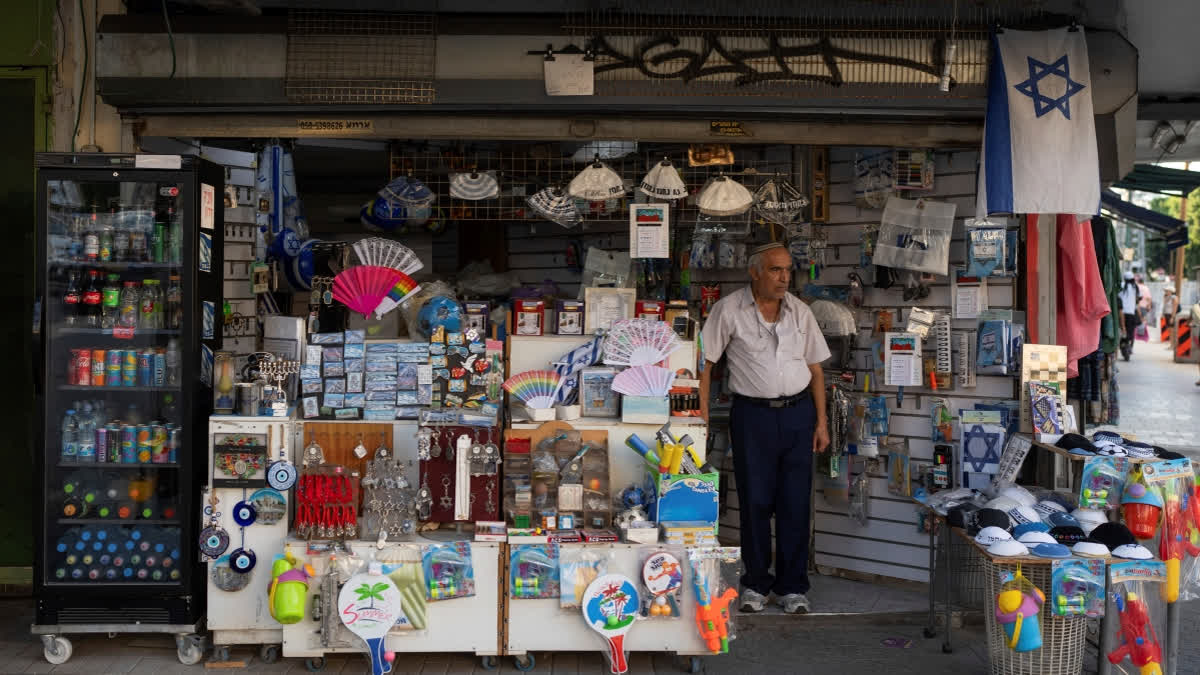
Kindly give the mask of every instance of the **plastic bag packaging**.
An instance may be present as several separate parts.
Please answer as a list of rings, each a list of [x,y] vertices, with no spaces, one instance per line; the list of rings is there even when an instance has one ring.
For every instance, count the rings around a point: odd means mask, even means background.
[[[1018,563],[1016,572],[1002,584],[1001,589],[995,600],[995,616],[1005,635],[1005,646],[1019,653],[1027,652],[1042,648],[1042,640],[1040,615],[1045,601],[1045,594],[1024,576]]]
[[[488,296],[508,295],[511,290],[520,286],[521,282],[519,275],[515,272],[498,273],[493,270],[490,261],[476,261],[469,264],[459,271],[456,284],[458,291],[468,298]]]
[[[452,542],[426,545],[422,550],[422,565],[424,577],[426,581],[426,596],[429,601],[438,601],[475,595],[475,583],[471,551],[471,543],[467,541]]]
[[[1166,607],[1160,596],[1159,587],[1166,583],[1167,571],[1162,561],[1129,561],[1109,564],[1110,583],[1108,592],[1118,614],[1117,621],[1111,622],[1116,630],[1111,643],[1117,646],[1104,656],[1122,672],[1131,675],[1138,673],[1162,673],[1163,640],[1160,636],[1166,624]]]
[[[1051,607],[1054,614],[1058,616],[1077,616],[1098,617],[1103,616],[1105,609],[1105,562],[1099,559],[1053,560]]]
[[[1193,600],[1200,598],[1200,556],[1192,556],[1182,564],[1181,577],[1180,599],[1184,601]],[[1191,533],[1195,536],[1190,540],[1194,542],[1200,541],[1200,476],[1195,476],[1192,483],[1190,497],[1186,500],[1191,517]]]
[[[402,304],[399,309],[408,328],[408,334],[415,338],[427,340],[437,325],[445,325],[453,333],[454,321],[461,329],[462,321],[461,305],[451,286],[441,281],[423,282],[420,289],[411,300]]]
[[[746,245],[744,241],[730,239],[722,237],[719,241],[717,251],[718,266],[722,269],[745,269],[747,265]]]
[[[683,595],[684,564],[685,552],[682,547],[647,546],[638,549],[638,557],[641,564],[641,581],[647,592],[642,595],[639,616],[648,619],[664,619],[679,618],[681,614],[681,602]]]
[[[1111,510],[1119,506],[1128,470],[1128,457],[1089,457],[1085,460],[1080,482],[1079,501],[1080,508]]]
[[[943,275],[948,275],[949,252],[956,206],[952,203],[927,200],[907,200],[892,196],[887,202],[882,216],[879,236],[872,261],[876,265],[913,270]]]
[[[377,553],[376,558],[381,564],[383,574],[389,578],[400,592],[404,615],[389,632],[394,633],[409,634],[426,631],[428,627],[425,577],[423,571],[420,551],[410,546],[393,546]]]
[[[1007,253],[1007,232],[1003,226],[984,220],[967,219],[965,227],[966,239],[967,267],[966,276],[982,278],[989,276],[1005,276],[1007,271],[1006,267]]]
[[[848,516],[863,526],[867,526],[870,516],[870,486],[868,473],[864,469],[850,481],[850,487],[848,509]]]
[[[559,550],[560,600],[560,607],[564,609],[580,609],[587,587],[598,577],[608,573],[611,560],[613,556],[611,549],[565,548]]]
[[[892,194],[895,182],[894,175],[894,155],[889,149],[875,152],[855,153],[855,204],[862,208],[878,209],[883,207]]]
[[[584,300],[584,289],[590,287],[631,287],[631,259],[628,251],[605,250],[593,247],[589,247],[586,255],[577,299]]]
[[[1157,555],[1166,565],[1167,581],[1162,588],[1163,600],[1170,604],[1194,594],[1194,588],[1188,592],[1185,580],[1194,575],[1194,568],[1200,555],[1200,537],[1196,537],[1196,517],[1200,512],[1193,503],[1194,499],[1195,478],[1190,460],[1186,458],[1154,462],[1141,465],[1143,479],[1148,489],[1156,493],[1162,505],[1161,525]]]
[[[711,234],[698,233],[693,235],[689,256],[689,267],[697,269],[712,269],[716,267],[716,253],[713,242],[713,238]]]
[[[697,627],[701,639],[712,654],[728,653],[730,641],[736,638],[734,619],[735,614],[731,609],[738,596],[737,590],[742,570],[740,547],[696,547],[686,549],[696,606],[695,610]]]
[[[556,542],[546,544],[519,544],[511,547],[510,558],[509,597],[515,599],[557,598],[560,593],[559,548]]]

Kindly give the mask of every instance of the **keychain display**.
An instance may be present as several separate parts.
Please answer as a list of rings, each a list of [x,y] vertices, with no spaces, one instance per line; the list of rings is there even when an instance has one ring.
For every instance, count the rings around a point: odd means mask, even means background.
[[[436,601],[475,596],[475,583],[470,541],[459,541],[450,543],[425,545],[422,550],[422,564],[426,588],[426,598],[430,601]]]
[[[560,607],[566,609],[576,609],[581,606],[587,589],[596,578],[608,573],[611,553],[601,550],[582,548],[568,548],[559,550],[560,589]]]
[[[678,555],[672,552],[659,549],[654,549],[643,552],[641,578],[647,592],[642,599],[640,615],[645,618],[678,618],[680,614],[680,598],[683,586],[683,567]]]
[[[367,539],[394,538],[415,533],[420,509],[420,496],[418,490],[413,489],[406,476],[404,462],[393,456],[383,440],[384,435],[381,431],[381,442],[375,451],[373,459],[367,462],[365,473],[361,481],[363,510],[361,536]]]
[[[357,537],[357,491],[355,483],[340,465],[323,465],[319,470],[306,468],[304,474],[300,476],[295,493],[296,497],[296,509],[293,529],[296,535],[307,540],[318,539],[351,539]]]

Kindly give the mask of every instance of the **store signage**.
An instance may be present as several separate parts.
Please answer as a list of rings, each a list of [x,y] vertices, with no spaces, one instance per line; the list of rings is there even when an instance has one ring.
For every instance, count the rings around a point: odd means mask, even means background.
[[[734,121],[714,120],[710,122],[710,134],[719,136],[736,137],[744,137],[750,135],[740,121]]]
[[[301,134],[327,135],[334,134],[361,134],[374,132],[374,120],[364,119],[299,119],[297,123],[297,132]]]

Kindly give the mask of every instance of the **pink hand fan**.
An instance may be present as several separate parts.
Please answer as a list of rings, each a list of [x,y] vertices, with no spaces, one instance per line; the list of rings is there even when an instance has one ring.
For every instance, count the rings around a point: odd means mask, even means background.
[[[363,265],[347,268],[335,276],[333,284],[333,297],[351,309],[366,316],[372,313],[388,293],[400,279],[400,275],[392,268]]]

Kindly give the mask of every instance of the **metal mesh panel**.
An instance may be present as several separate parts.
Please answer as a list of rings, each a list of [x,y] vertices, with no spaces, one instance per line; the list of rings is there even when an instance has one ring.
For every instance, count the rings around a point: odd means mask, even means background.
[[[690,196],[672,206],[672,223],[695,222],[698,214],[693,199],[708,179],[721,171],[753,191],[770,177],[791,178],[790,153],[767,153],[766,146],[740,145],[733,146],[735,165],[689,167],[686,144],[640,144],[624,141],[598,141],[585,144],[517,142],[505,143],[484,143],[471,145],[397,142],[390,149],[390,178],[409,174],[423,182],[438,196],[436,204],[440,218],[456,221],[535,221],[542,220],[526,205],[526,197],[548,186],[564,187],[598,155],[605,164],[621,176],[627,189],[625,198],[602,201],[576,200],[585,222],[628,222],[630,201],[653,201],[634,190],[650,168],[667,156],[680,172]],[[499,186],[499,197],[476,201],[458,199],[450,196],[449,182],[453,174],[472,171],[493,172]],[[749,223],[749,211],[745,216],[730,217],[726,220]]]
[[[332,11],[296,9],[289,11],[285,94],[292,102],[361,104],[432,103],[435,97],[436,27],[434,15],[409,13]]]
[[[986,83],[990,25],[1026,25],[1037,16],[1034,2],[1010,0],[982,3],[965,0],[849,0],[798,3],[781,0],[745,0],[741,2],[668,0],[654,3],[634,3],[622,0],[603,8],[568,15],[568,29],[579,44],[587,43],[595,54],[596,95],[919,98],[962,98],[983,96]],[[949,78],[949,92],[938,88],[945,75]]]

